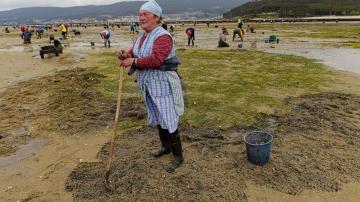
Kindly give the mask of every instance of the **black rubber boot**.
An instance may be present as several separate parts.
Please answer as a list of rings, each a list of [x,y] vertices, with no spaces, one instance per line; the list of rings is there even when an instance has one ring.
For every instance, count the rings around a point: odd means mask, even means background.
[[[170,164],[166,169],[167,172],[170,173],[175,172],[176,169],[182,164],[184,160],[182,152],[182,148],[180,136],[178,131],[176,131],[173,133],[168,135],[171,150],[173,154],[173,158]]]
[[[169,154],[171,150],[170,151],[170,147],[168,137],[168,130],[160,128],[162,127],[160,126],[158,126],[160,142],[161,142],[161,146],[158,152],[153,153],[153,156],[156,158],[158,158],[166,154]]]

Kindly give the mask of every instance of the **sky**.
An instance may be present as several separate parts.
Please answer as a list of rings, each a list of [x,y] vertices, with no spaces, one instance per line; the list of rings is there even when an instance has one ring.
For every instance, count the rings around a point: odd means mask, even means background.
[[[14,9],[15,8],[29,7],[42,6],[58,6],[62,7],[69,6],[92,5],[98,5],[109,4],[122,1],[134,1],[132,0],[30,0],[0,0],[0,9],[1,11]]]

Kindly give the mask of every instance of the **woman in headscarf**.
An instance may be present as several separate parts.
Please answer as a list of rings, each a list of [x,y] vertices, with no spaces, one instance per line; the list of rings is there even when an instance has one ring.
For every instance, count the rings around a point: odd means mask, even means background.
[[[137,82],[146,104],[148,115],[148,125],[154,125],[158,127],[161,144],[160,150],[152,155],[157,158],[172,152],[174,158],[166,169],[169,172],[174,172],[183,162],[183,158],[181,142],[178,129],[179,119],[184,111],[184,105],[183,96],[180,78],[177,72],[177,67],[180,63],[176,55],[176,50],[174,41],[170,33],[161,27],[162,13],[162,8],[153,0],[142,5],[139,12],[139,18],[143,31],[137,39],[131,50],[127,52],[121,49],[119,56],[122,66],[136,68],[137,76]]]

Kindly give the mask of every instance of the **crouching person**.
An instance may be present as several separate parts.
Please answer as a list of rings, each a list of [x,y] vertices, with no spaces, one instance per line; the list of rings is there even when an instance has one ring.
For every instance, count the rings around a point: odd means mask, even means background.
[[[219,38],[218,45],[219,48],[228,47],[229,47],[231,46],[227,43],[225,35],[222,33],[221,33]]]
[[[63,51],[63,46],[62,46],[60,41],[55,39],[54,42],[54,48],[56,49],[57,53],[61,53],[62,55]]]
[[[54,45],[52,46],[45,46],[41,47],[40,54],[41,59],[44,59],[44,55],[47,54],[56,54],[54,55],[59,56],[60,52],[62,55],[63,51],[63,48],[59,40],[55,39],[54,41]]]
[[[184,101],[180,78],[177,72],[177,67],[180,62],[176,55],[176,50],[174,41],[170,33],[161,27],[162,10],[158,4],[154,1],[149,1],[140,8],[139,18],[143,31],[135,42],[132,49],[128,52],[121,50],[119,54],[122,66],[136,68],[137,76],[137,82],[146,104],[148,116],[148,124],[158,126],[159,134],[161,145],[160,150],[153,154],[154,157],[158,158],[166,154],[173,153],[173,158],[166,170],[169,173],[173,172],[182,164],[183,160],[182,147],[178,128],[180,116],[184,113]]]

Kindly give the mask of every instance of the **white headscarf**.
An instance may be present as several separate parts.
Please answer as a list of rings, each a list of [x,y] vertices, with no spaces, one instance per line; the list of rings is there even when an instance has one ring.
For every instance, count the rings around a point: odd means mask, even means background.
[[[162,15],[162,9],[159,5],[155,0],[151,0],[147,2],[141,6],[140,10],[141,12],[141,10],[150,12],[159,17],[163,16]]]

